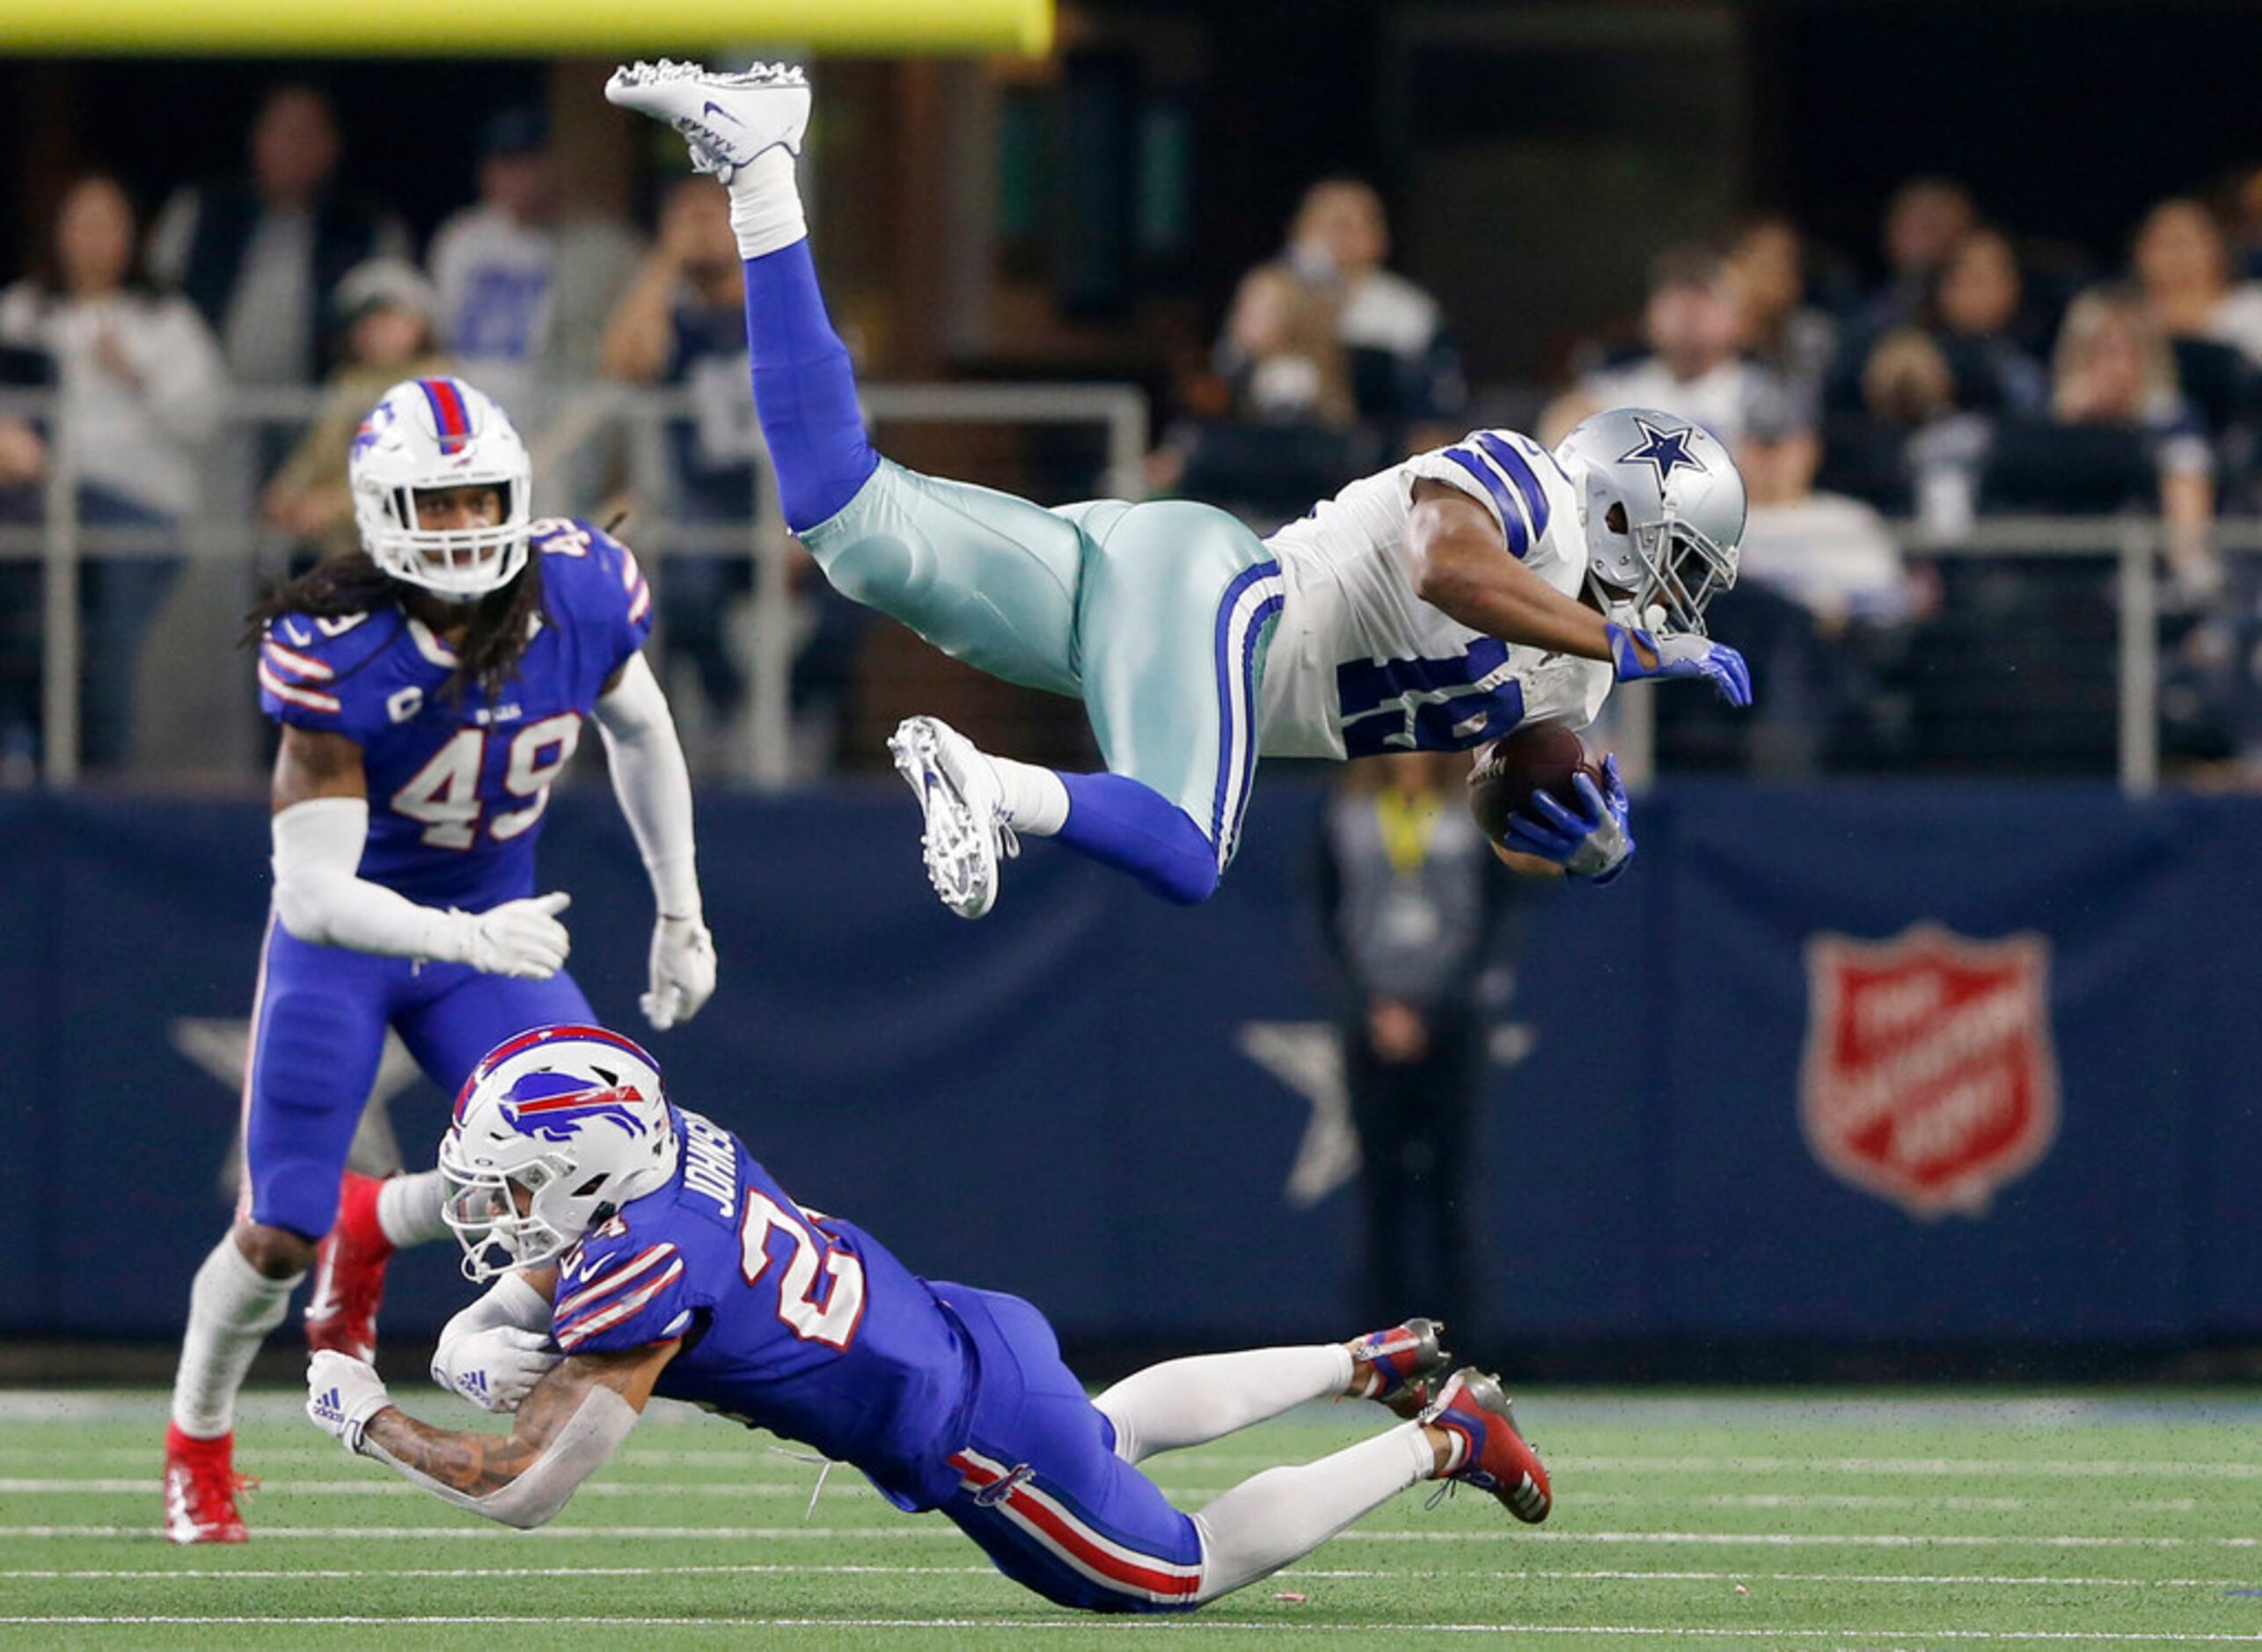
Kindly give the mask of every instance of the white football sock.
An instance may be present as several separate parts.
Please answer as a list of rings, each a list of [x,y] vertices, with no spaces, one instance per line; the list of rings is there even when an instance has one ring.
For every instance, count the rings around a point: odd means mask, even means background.
[[[1049,768],[990,755],[988,758],[999,781],[1007,822],[1019,833],[1042,837],[1056,836],[1065,823],[1069,808],[1069,796],[1059,775]]]
[[[805,238],[809,231],[795,179],[794,156],[781,145],[769,149],[736,170],[728,186],[731,221],[743,259],[750,260],[780,250]]]
[[[240,1251],[231,1231],[211,1253],[195,1276],[172,1405],[172,1420],[187,1436],[200,1438],[216,1437],[231,1430],[235,1398],[260,1343],[283,1319],[290,1296],[305,1274],[275,1281],[260,1274]]]
[[[444,1189],[442,1173],[437,1170],[391,1177],[380,1188],[377,1203],[377,1220],[387,1239],[397,1247],[407,1247],[436,1241],[450,1233],[441,1212]]]
[[[1299,1403],[1343,1394],[1352,1376],[1351,1354],[1341,1343],[1269,1349],[1180,1359],[1145,1369],[1109,1388],[1094,1402],[1116,1426],[1117,1455],[1131,1464],[1157,1453],[1204,1443],[1270,1418]]]
[[[1247,1584],[1313,1551],[1366,1513],[1432,1473],[1435,1455],[1418,1422],[1409,1422],[1308,1465],[1267,1470],[1222,1495],[1191,1517],[1202,1539],[1204,1562],[1199,1599],[1208,1601]]]

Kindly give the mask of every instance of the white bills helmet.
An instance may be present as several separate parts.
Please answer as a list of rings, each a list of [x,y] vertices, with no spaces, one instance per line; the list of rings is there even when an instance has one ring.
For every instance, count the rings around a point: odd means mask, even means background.
[[[445,1185],[442,1215],[465,1249],[464,1273],[475,1282],[553,1260],[620,1206],[668,1184],[678,1167],[681,1138],[655,1061],[632,1040],[595,1027],[566,1025],[538,1028],[514,1037],[490,1052],[465,1080],[437,1158]]]
[[[1635,622],[1656,629],[1702,632],[1704,610],[1715,596],[1734,585],[1746,515],[1746,485],[1727,448],[1709,431],[1686,419],[1645,408],[1618,408],[1594,414],[1573,428],[1554,451],[1581,494],[1590,581],[1607,612],[1629,610]]]
[[[435,377],[404,381],[389,390],[359,427],[351,444],[348,475],[358,531],[366,552],[386,574],[455,601],[471,601],[509,585],[527,563],[531,464],[525,446],[507,415],[492,398],[458,378]],[[423,528],[417,522],[416,495],[419,490],[494,486],[501,495],[501,519],[494,526],[458,530]]]

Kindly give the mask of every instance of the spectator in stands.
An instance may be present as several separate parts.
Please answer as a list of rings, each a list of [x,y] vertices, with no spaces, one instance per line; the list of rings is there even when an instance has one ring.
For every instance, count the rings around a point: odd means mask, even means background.
[[[1541,415],[1542,440],[1552,444],[1581,419],[1603,408],[1625,406],[1651,407],[1701,424],[1730,447],[1751,486],[1767,486],[1756,474],[1779,464],[1810,471],[1814,461],[1812,415],[1773,372],[1736,354],[1744,323],[1724,261],[1707,248],[1692,245],[1668,249],[1654,261],[1643,322],[1650,353],[1629,363],[1590,374]]]
[[[1488,1040],[1476,995],[1506,919],[1519,925],[1529,896],[1497,861],[1460,797],[1468,759],[1459,753],[1405,753],[1353,766],[1329,804],[1318,844],[1319,913],[1354,1126],[1359,1137],[1365,1221],[1358,1311],[1416,1292],[1466,1335],[1473,1305],[1470,1181],[1475,1107]]]
[[[81,688],[81,757],[92,766],[116,765],[129,755],[135,671],[142,639],[178,571],[178,524],[199,502],[197,450],[222,407],[226,376],[218,344],[194,307],[184,297],[155,296],[141,267],[134,207],[115,179],[99,174],[80,179],[63,195],[42,269],[0,293],[0,344],[44,352],[54,362],[66,459],[80,479],[76,503],[92,554],[80,571],[84,634]],[[33,475],[57,460],[37,435],[19,428],[9,436],[14,471]],[[134,553],[104,554],[99,535],[105,528],[133,530],[145,541]]]
[[[1386,443],[1402,446],[1412,432],[1459,417],[1467,399],[1462,371],[1436,300],[1414,281],[1385,267],[1390,251],[1388,223],[1381,198],[1371,186],[1357,179],[1336,178],[1315,182],[1307,192],[1292,221],[1283,265],[1335,299],[1334,334],[1346,358],[1358,419],[1383,432]],[[1456,428],[1441,440],[1463,434]]]
[[[1233,386],[1235,414],[1245,420],[1270,424],[1314,424],[1341,429],[1356,423],[1359,413],[1351,391],[1350,359],[1339,334],[1341,296],[1329,283],[1315,280],[1286,265],[1275,262],[1249,272],[1237,289],[1219,353]]]
[[[1820,771],[1848,720],[1880,708],[1877,675],[1905,646],[1909,625],[1937,604],[1936,580],[1911,570],[1882,517],[1869,505],[1844,495],[1814,491],[1812,470],[1801,473],[1784,464],[1771,469],[1762,487],[1752,491],[1737,588],[1724,597],[1717,626],[1746,644],[1746,657],[1764,659],[1767,687],[1743,726],[1753,771],[1771,777],[1806,778]],[[1944,379],[1921,393],[1944,395]]]
[[[1961,238],[1939,272],[1936,292],[1923,314],[1953,376],[1955,406],[1966,411],[2023,417],[2039,413],[2049,399],[2048,376],[2021,342],[2022,286],[2017,256],[2006,235],[1995,228],[1980,225]]]
[[[2214,512],[2213,456],[2197,418],[2180,392],[2176,363],[2161,325],[2141,289],[2102,285],[2082,294],[2068,311],[2055,348],[2051,417],[2058,425],[2127,429],[2145,435],[2159,475],[2159,506],[2166,531],[2165,555],[2178,590],[2188,599],[2201,600],[2219,590],[2223,575],[2208,544]]]
[[[688,738],[714,762],[746,696],[745,673],[732,644],[733,618],[751,596],[750,535],[762,437],[745,390],[749,371],[741,262],[728,216],[728,197],[701,179],[676,181],[663,200],[656,242],[606,324],[599,352],[603,373],[626,383],[664,385],[689,395],[691,415],[669,420],[664,434],[668,494],[661,505],[677,522],[706,532],[690,548],[671,553],[655,585],[669,662],[684,661],[696,675],[700,698],[689,704],[677,696]],[[792,678],[797,747],[829,753],[842,725],[869,611],[833,590],[794,541],[793,555],[802,637]]]
[[[1937,275],[1958,245],[1975,225],[1978,217],[1969,192],[1958,182],[1935,175],[1908,179],[1896,190],[1887,206],[1882,237],[1888,278],[1863,309],[1864,328],[1872,337],[1914,316],[1930,297]]]
[[[1819,405],[1823,380],[1837,351],[1838,324],[1826,311],[1807,302],[1804,246],[1796,225],[1782,215],[1766,215],[1750,221],[1736,238],[1726,262],[1740,320],[1739,347],[1743,355],[1772,372],[1799,406],[1811,412]]]
[[[339,130],[327,97],[310,85],[289,84],[267,94],[252,127],[248,179],[183,188],[165,206],[150,239],[149,266],[160,284],[180,289],[221,340],[232,380],[246,385],[295,385],[310,382],[329,367],[334,339],[326,324],[336,285],[350,269],[373,256],[406,256],[407,234],[397,217],[336,193],[333,186],[342,150]]]
[[[664,384],[688,391],[694,406],[691,418],[669,421],[665,439],[670,495],[662,506],[679,522],[704,527],[747,523],[753,514],[760,434],[743,389],[749,373],[742,274],[726,195],[699,179],[684,179],[673,185],[662,204],[657,241],[606,323],[598,359],[605,376],[629,383]],[[711,546],[671,555],[655,587],[669,657],[688,661],[697,673],[708,722],[732,716],[744,696],[744,676],[729,647],[728,615],[750,590],[750,563],[743,547],[730,553]]]
[[[2133,244],[2133,270],[2163,329],[2171,340],[2205,340],[2236,347],[2250,362],[2262,363],[2262,281],[2232,281],[2230,250],[2220,223],[2201,202],[2185,196],[2163,201],[2148,214]]]
[[[336,305],[344,342],[341,362],[328,381],[321,410],[311,429],[264,493],[266,519],[327,555],[349,553],[360,545],[346,479],[350,443],[362,420],[391,385],[406,379],[435,376],[454,370],[437,349],[435,325],[436,298],[431,283],[415,266],[401,259],[377,259],[358,266],[338,284]]]
[[[612,307],[635,270],[641,250],[633,231],[600,216],[561,213],[558,177],[545,120],[538,111],[517,107],[499,112],[482,128],[478,172],[479,201],[451,216],[434,237],[428,263],[439,295],[441,341],[463,370],[502,405],[523,428],[544,425],[545,384],[585,377],[595,368],[594,347]]]

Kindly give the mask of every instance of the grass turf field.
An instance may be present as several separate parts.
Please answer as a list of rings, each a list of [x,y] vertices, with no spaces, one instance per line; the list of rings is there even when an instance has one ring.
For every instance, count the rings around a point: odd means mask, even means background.
[[[1432,1511],[1409,1493],[1296,1567],[1188,1619],[1103,1619],[1066,1615],[1002,1580],[944,1520],[895,1514],[846,1470],[835,1470],[805,1519],[816,1469],[731,1425],[677,1407],[656,1406],[624,1451],[546,1531],[523,1535],[460,1515],[320,1438],[284,1394],[254,1396],[239,1432],[238,1464],[266,1480],[246,1505],[255,1539],[244,1548],[175,1549],[155,1535],[163,1402],[156,1394],[0,1394],[0,1645],[545,1648],[602,1635],[673,1646],[1101,1645],[1128,1635],[1219,1636],[1232,1643],[1405,1645],[1450,1630],[1558,1649],[1740,1644],[1760,1648],[1912,1648],[1993,1644],[2178,1645],[2262,1640],[2262,1404],[2249,1396],[1918,1399],[1819,1392],[1680,1398],[1580,1392],[1521,1396],[1518,1414],[1555,1469],[1556,1516],[1535,1530],[1465,1490]],[[1316,1456],[1387,1421],[1376,1407],[1319,1407],[1149,1466],[1182,1503],[1194,1504],[1265,1466]],[[434,1421],[472,1414],[432,1390],[402,1395]]]

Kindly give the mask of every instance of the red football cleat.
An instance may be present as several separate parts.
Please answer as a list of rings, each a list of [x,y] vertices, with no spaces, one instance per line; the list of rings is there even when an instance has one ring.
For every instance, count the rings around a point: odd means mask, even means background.
[[[235,1503],[238,1493],[257,1488],[257,1480],[232,1469],[232,1432],[205,1440],[187,1436],[176,1425],[169,1425],[164,1472],[165,1535],[174,1544],[245,1543],[248,1533]]]
[[[1441,1348],[1442,1323],[1422,1317],[1387,1329],[1374,1332],[1351,1342],[1354,1374],[1348,1397],[1374,1400],[1406,1419],[1416,1418],[1431,1404],[1451,1365],[1451,1356]]]
[[[1468,1484],[1495,1495],[1517,1519],[1532,1524],[1545,1521],[1551,1510],[1552,1496],[1548,1473],[1536,1453],[1518,1432],[1512,1408],[1497,1376],[1466,1367],[1452,1374],[1422,1422],[1459,1436],[1461,1444],[1456,1463],[1438,1478]]]
[[[395,1247],[384,1234],[377,1215],[382,1180],[348,1171],[342,1177],[338,1219],[317,1252],[312,1290],[304,1314],[305,1336],[310,1350],[333,1350],[365,1362],[374,1358],[377,1316],[382,1299],[386,1266]]]

